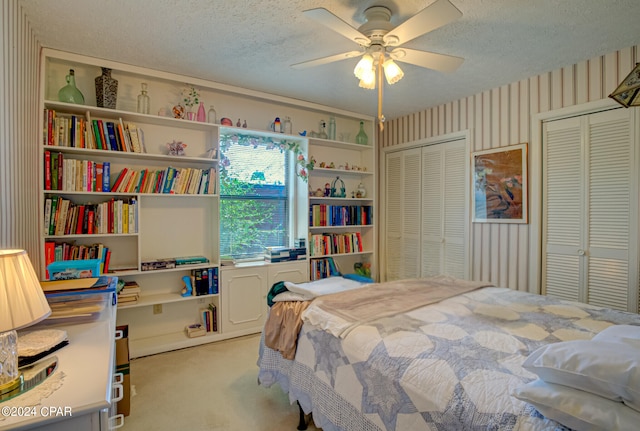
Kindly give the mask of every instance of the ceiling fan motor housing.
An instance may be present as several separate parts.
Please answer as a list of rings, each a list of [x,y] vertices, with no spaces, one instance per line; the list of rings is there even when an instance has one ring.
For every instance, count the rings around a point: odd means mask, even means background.
[[[379,45],[383,47],[385,46],[385,42],[383,40],[384,35],[391,31],[394,27],[390,21],[392,13],[388,8],[381,6],[374,6],[365,10],[364,14],[366,18],[366,22],[357,29],[371,40],[371,45]]]

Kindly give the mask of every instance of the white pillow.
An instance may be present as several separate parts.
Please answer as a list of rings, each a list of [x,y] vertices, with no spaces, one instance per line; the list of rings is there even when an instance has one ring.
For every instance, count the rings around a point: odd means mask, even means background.
[[[517,398],[533,405],[544,416],[577,431],[600,431],[604,430],[617,431],[638,429],[640,422],[640,413],[628,407],[621,403],[609,400],[590,393],[560,385],[545,382],[539,379],[515,389],[512,395]]]
[[[626,325],[613,325],[596,334],[592,339],[594,340],[601,341],[618,342],[638,347],[640,347],[640,326]]]
[[[640,412],[640,348],[625,344],[590,340],[575,340],[546,345],[534,351],[523,363],[523,367],[539,376],[544,381],[563,385],[595,394],[614,401],[623,402],[630,407]]]

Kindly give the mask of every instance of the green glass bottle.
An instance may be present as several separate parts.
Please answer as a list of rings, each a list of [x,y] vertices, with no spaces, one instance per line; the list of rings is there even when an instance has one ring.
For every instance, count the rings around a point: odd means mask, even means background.
[[[75,79],[74,70],[70,69],[68,74],[66,78],[67,85],[61,88],[58,93],[58,97],[59,101],[69,103],[80,104],[84,104],[84,98],[81,92],[77,88],[75,83]]]
[[[364,129],[364,122],[360,120],[360,129],[357,135],[356,136],[356,144],[363,145],[367,145],[368,143],[368,137]]]

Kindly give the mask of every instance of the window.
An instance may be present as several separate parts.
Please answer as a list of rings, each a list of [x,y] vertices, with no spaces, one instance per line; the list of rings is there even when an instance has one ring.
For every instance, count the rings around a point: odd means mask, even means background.
[[[220,237],[221,257],[248,258],[262,256],[266,246],[285,246],[289,244],[290,219],[289,215],[291,188],[289,171],[291,163],[287,152],[274,148],[267,143],[257,142],[249,144],[227,139],[221,142],[220,199]]]

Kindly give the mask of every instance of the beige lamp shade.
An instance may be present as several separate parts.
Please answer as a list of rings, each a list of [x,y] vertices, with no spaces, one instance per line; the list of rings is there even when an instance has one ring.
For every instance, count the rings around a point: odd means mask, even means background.
[[[51,315],[51,310],[40,285],[39,280],[30,261],[26,250],[0,250],[0,332],[20,329],[36,323]]]

